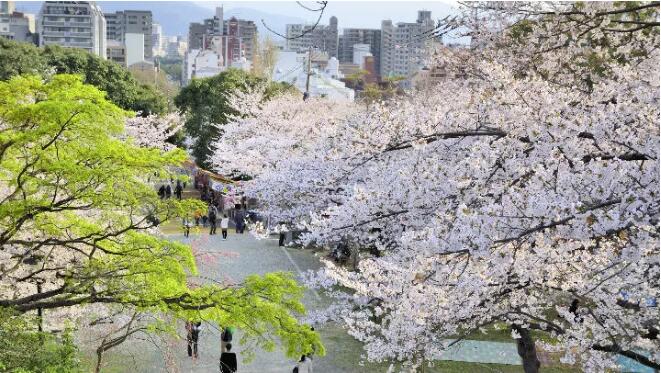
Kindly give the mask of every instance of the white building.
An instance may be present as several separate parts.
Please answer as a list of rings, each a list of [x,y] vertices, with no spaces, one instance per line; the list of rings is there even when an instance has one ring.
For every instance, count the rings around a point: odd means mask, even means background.
[[[157,23],[152,23],[152,54],[155,56],[161,56],[164,54],[163,47],[163,37],[162,26]]]
[[[33,42],[35,33],[35,19],[33,14],[26,14],[19,12],[12,11],[11,13],[0,13],[0,37],[4,37],[13,40],[23,42]],[[2,8],[10,9],[9,5]]]
[[[215,76],[225,70],[222,55],[212,50],[204,50],[194,49],[187,52],[184,59],[184,73],[182,79],[183,86],[187,84],[194,78],[203,78]]]
[[[313,97],[326,97],[329,99],[339,101],[353,101],[356,93],[351,89],[347,88],[344,83],[337,79],[342,77],[339,71],[339,63],[336,57],[331,57],[323,70],[318,64],[312,64],[311,69],[309,94]],[[306,90],[306,86],[308,59],[308,54],[291,51],[279,51],[272,78],[273,81],[286,82],[294,86],[303,94]]]
[[[38,22],[39,46],[52,45],[59,45],[64,47],[81,48],[106,59],[106,21],[100,9],[94,2],[47,1],[42,4]]]
[[[355,44],[353,47],[353,64],[358,65],[360,69],[364,69],[365,65],[365,57],[373,55],[370,51],[371,46],[368,44]]]
[[[124,36],[124,41],[126,60],[126,66],[129,67],[136,63],[142,62],[145,60],[144,45],[144,34],[140,33],[125,33]]]

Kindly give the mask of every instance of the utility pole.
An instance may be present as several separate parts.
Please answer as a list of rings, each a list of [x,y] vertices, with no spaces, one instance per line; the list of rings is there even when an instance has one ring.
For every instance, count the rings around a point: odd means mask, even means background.
[[[308,56],[307,76],[306,79],[306,88],[305,92],[303,96],[303,100],[306,100],[309,96],[309,92],[310,76],[312,75],[311,70],[311,68],[312,46],[309,47]]]

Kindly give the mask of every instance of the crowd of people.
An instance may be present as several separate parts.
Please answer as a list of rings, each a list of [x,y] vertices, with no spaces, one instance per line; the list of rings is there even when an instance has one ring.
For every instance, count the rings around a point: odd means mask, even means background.
[[[220,224],[222,239],[226,241],[228,234],[228,230],[230,226],[230,216],[232,216],[236,234],[243,234],[246,227],[246,220],[248,216],[245,196],[241,198],[241,203],[237,204],[229,204],[224,194],[213,190],[204,185],[196,185],[200,190],[200,199],[208,204],[207,212],[196,212],[192,218],[187,216],[182,219],[182,224],[185,237],[189,237],[190,229],[194,226],[209,227],[209,235],[216,235],[218,224]],[[160,187],[164,189],[163,194],[168,198],[169,185]],[[178,183],[175,191],[179,190],[180,184]],[[176,194],[178,199],[181,193]],[[159,189],[159,196],[161,192]]]
[[[161,199],[168,199],[172,197],[173,193],[176,198],[180,200],[182,199],[183,190],[186,186],[186,182],[182,182],[179,180],[176,181],[176,186],[172,187],[173,181],[173,180],[166,184],[162,184],[158,190],[158,194]]]

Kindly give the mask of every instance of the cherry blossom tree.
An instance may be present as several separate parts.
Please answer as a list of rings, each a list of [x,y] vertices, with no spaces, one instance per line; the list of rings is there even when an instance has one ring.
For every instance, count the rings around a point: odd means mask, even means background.
[[[150,147],[159,148],[165,150],[171,150],[176,147],[166,141],[183,128],[184,122],[183,118],[177,113],[169,113],[161,116],[153,114],[145,117],[138,115],[127,119],[125,123],[125,137],[131,137],[135,144],[142,147]]]
[[[273,216],[302,225],[307,231],[301,242],[328,246],[343,241],[360,248],[374,247],[371,256],[363,253],[355,271],[329,262],[317,281],[334,293],[338,284],[352,293],[340,297],[349,311],[340,313],[351,334],[364,342],[369,360],[402,360],[414,368],[439,357],[441,352],[476,331],[505,326],[511,329],[526,372],[538,372],[537,348],[564,353],[562,361],[596,372],[611,368],[618,353],[659,370],[658,344],[659,254],[659,67],[658,3],[468,4],[465,13],[438,29],[442,32],[470,33],[474,38],[474,49],[438,53],[433,61],[450,71],[450,78],[434,88],[341,115],[346,109],[326,102],[274,101],[274,105],[255,104],[246,118],[235,118],[218,144],[215,162],[220,170],[234,170],[254,177],[249,187]],[[535,340],[537,333],[548,336],[552,343]],[[244,99],[260,103],[258,93]]]

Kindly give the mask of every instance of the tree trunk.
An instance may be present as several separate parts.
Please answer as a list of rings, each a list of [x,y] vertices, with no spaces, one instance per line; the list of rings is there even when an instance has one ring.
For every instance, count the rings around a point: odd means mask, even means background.
[[[359,251],[357,246],[352,245],[351,247],[352,265],[353,271],[357,271],[358,270],[359,258]]]
[[[532,338],[528,329],[524,329],[516,325],[512,325],[512,329],[516,331],[522,338],[517,339],[517,352],[522,359],[523,367],[525,373],[538,373],[539,371],[540,363],[537,357],[535,342]]]
[[[97,354],[97,363],[95,369],[95,373],[100,373],[102,360],[102,356],[104,351],[102,348],[103,347],[98,347],[96,352]]]

